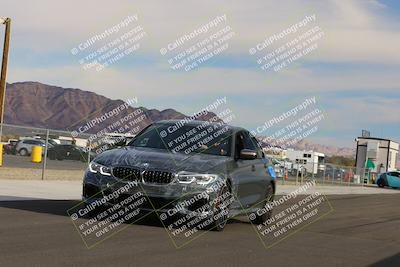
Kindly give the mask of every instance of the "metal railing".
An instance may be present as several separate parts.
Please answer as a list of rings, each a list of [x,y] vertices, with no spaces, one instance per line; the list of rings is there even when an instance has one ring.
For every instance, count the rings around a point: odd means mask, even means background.
[[[92,156],[103,151],[103,148],[109,149],[108,142],[109,140],[101,138],[95,135],[85,134],[79,134],[72,132],[48,129],[3,124],[3,133],[2,137],[3,149],[3,165],[0,169],[0,178],[33,179],[82,179],[84,172],[87,168]],[[277,179],[283,184],[287,183],[302,184],[312,179],[317,181],[319,184],[354,185],[362,186],[368,184],[372,184],[376,175],[367,169],[323,163],[308,163],[304,164],[282,160],[282,164],[275,164],[274,167],[277,175]],[[43,150],[41,163],[34,163],[31,161],[29,148],[22,146],[12,147],[6,143],[10,140],[27,139],[41,140]],[[59,154],[54,152],[59,144],[69,144],[79,149],[74,156],[71,151]],[[28,153],[21,153],[23,148],[27,149]]]
[[[72,136],[72,132],[14,125],[7,124],[3,124],[3,130],[1,138],[3,145],[3,163],[0,169],[0,178],[33,179],[74,179],[72,180],[81,179],[90,161],[90,157],[92,148],[90,142],[90,134],[80,134]],[[33,146],[42,146],[42,156],[40,162],[32,162],[31,157]],[[15,147],[13,140],[20,141]],[[63,146],[67,149],[62,150]]]
[[[345,185],[350,186],[355,185],[362,186],[374,183],[375,173],[372,173],[369,169],[338,165],[326,163],[311,163],[303,164],[287,161],[281,165],[277,164],[273,165],[277,174],[278,181],[280,180],[282,184],[289,183],[302,184],[312,179],[313,180],[320,184]]]

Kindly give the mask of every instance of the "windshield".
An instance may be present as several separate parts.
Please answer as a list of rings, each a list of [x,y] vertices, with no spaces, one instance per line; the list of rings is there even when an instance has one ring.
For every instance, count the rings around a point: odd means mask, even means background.
[[[183,153],[187,154],[198,153],[225,156],[231,156],[231,130],[228,125],[213,124],[185,125],[180,127],[173,124],[153,124],[141,134],[131,141],[128,145],[138,147],[154,148],[168,150],[173,153]]]
[[[50,139],[48,139],[48,143],[54,146],[58,144],[54,141],[55,140]]]

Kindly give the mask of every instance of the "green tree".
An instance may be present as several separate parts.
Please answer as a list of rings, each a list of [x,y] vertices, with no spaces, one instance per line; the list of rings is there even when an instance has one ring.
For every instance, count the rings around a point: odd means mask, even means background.
[[[354,166],[355,164],[355,158],[351,157],[337,156],[332,156],[330,157],[326,157],[325,162],[337,165],[346,166]]]

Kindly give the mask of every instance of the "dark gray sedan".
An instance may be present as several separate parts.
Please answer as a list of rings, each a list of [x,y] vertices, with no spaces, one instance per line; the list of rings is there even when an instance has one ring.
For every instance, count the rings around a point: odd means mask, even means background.
[[[251,214],[250,219],[257,224],[265,222],[271,215],[272,209],[268,205],[273,199],[275,192],[275,175],[273,167],[265,156],[257,140],[246,129],[230,126],[219,122],[189,121],[170,120],[155,123],[142,130],[127,146],[107,151],[97,156],[91,163],[85,174],[83,185],[83,200],[88,204],[106,195],[117,191],[123,185],[130,182],[134,182],[138,185],[124,194],[124,198],[141,191],[146,197],[149,203],[141,205],[140,210],[155,212],[165,217],[170,215],[189,216],[196,216],[210,222],[209,228],[216,230],[221,230],[225,227],[227,220],[233,216]],[[106,202],[111,205],[122,198],[120,194],[116,200]]]

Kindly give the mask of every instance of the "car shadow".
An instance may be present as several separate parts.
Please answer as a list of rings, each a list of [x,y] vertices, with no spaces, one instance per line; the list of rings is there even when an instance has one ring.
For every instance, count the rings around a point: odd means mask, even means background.
[[[386,258],[377,262],[374,263],[368,266],[373,267],[396,266],[400,266],[400,253],[398,253],[394,255]]]
[[[29,200],[16,200],[0,201],[0,208],[4,208],[20,210],[60,216],[70,217],[67,212],[69,210],[73,207],[80,204],[82,201],[74,200],[53,200],[31,199]],[[153,211],[153,214],[150,214],[135,222],[126,222],[126,224],[132,224],[152,226],[160,227],[164,227],[157,215]]]
[[[51,200],[33,199],[25,200],[12,200],[0,201],[0,208],[4,208],[20,210],[45,214],[61,216],[70,217],[67,212],[69,210],[73,207],[79,205],[82,201],[74,200]],[[164,226],[157,214],[154,210],[153,212],[144,216],[140,219],[133,222],[127,221],[126,224],[139,225],[151,226],[156,227],[160,227],[164,228]],[[231,218],[228,222],[228,224],[250,224],[250,222],[246,221],[241,218]]]

